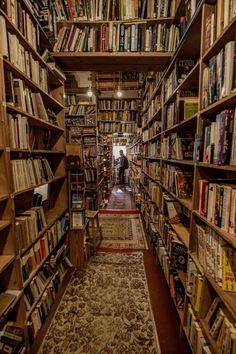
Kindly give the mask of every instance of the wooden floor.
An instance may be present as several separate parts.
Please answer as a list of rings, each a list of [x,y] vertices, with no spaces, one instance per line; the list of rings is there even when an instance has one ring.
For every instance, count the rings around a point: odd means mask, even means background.
[[[169,294],[169,290],[164,276],[160,266],[155,260],[155,252],[149,245],[149,249],[144,251],[144,261],[148,285],[151,304],[162,354],[190,354],[191,352],[188,346],[186,339],[180,337],[179,332],[179,318],[173,302]],[[127,210],[136,209],[128,187],[122,188],[115,186],[108,203],[107,209],[120,209]],[[38,350],[54,316],[56,310],[65,291],[72,274],[71,270],[64,280],[58,295],[58,299],[54,305],[50,314],[39,333],[35,342],[31,350],[30,354],[36,354]],[[117,198],[119,201],[119,208],[117,204]],[[147,240],[149,244],[149,240],[147,236]]]

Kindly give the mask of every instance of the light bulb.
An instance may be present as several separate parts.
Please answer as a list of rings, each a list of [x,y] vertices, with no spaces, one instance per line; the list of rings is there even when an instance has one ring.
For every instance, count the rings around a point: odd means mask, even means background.
[[[89,89],[87,93],[88,97],[92,97],[93,95],[93,93],[91,89]]]
[[[120,97],[122,97],[122,91],[119,89],[117,92],[117,96]]]

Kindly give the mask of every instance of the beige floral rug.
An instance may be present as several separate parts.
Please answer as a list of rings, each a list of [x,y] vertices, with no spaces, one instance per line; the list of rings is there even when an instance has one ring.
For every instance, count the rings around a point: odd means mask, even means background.
[[[90,259],[85,269],[75,271],[39,351],[40,354],[140,354],[160,354],[160,350],[150,305],[142,253],[138,252],[130,254],[114,254],[100,253]]]
[[[101,226],[102,232],[102,239],[99,244],[99,248],[118,249],[135,249],[133,250],[142,249],[147,249],[147,244],[142,224],[141,218],[139,214],[129,214],[103,213],[99,214],[99,218]]]

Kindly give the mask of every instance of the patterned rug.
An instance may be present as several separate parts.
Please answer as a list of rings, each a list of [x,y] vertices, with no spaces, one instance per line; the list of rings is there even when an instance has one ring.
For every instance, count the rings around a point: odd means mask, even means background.
[[[85,270],[76,270],[66,291],[38,353],[43,354],[140,354],[160,354],[159,344],[152,315],[149,299],[142,253],[124,254],[112,254],[100,253],[90,259]]]
[[[99,219],[102,226],[102,240],[99,245],[99,248],[124,249],[147,249],[147,245],[143,228],[141,218],[139,214],[134,214],[108,213],[110,212],[104,213],[99,214]]]

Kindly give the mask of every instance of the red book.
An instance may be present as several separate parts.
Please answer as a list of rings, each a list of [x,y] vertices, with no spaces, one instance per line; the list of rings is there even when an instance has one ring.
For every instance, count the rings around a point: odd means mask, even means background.
[[[203,216],[206,216],[207,212],[207,208],[208,186],[208,181],[206,180],[200,180],[199,183],[199,214]]]

